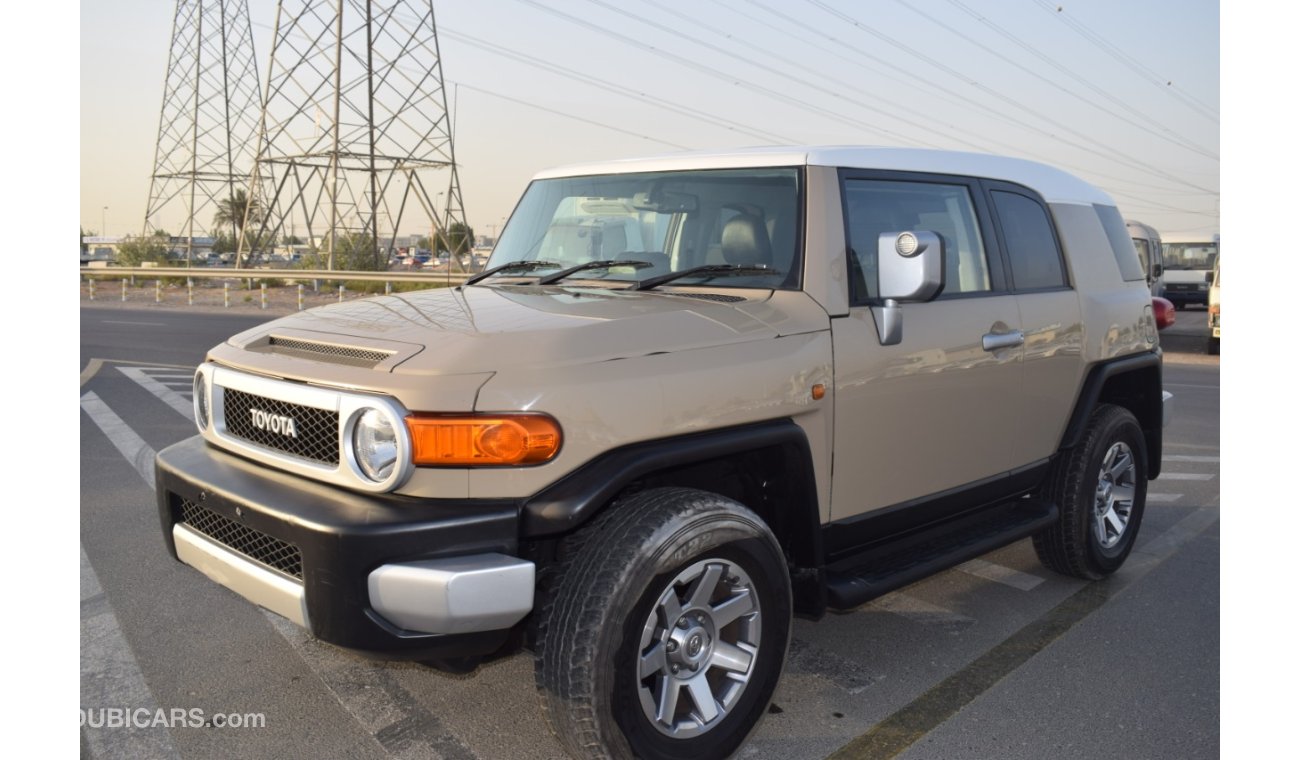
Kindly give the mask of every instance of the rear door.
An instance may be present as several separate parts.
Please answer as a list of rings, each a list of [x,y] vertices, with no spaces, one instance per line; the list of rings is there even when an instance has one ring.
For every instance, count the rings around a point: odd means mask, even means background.
[[[836,409],[832,517],[837,520],[951,490],[1001,475],[1019,465],[1018,440],[1021,431],[1022,351],[1019,338],[1023,328],[1016,298],[1009,290],[985,196],[978,180],[942,175],[842,170],[841,181],[849,256],[850,308],[848,316],[832,320],[835,367]],[[870,306],[878,302],[876,247],[880,233],[927,229],[941,235],[945,246],[945,289],[933,302],[903,305],[902,342],[892,346],[881,346]]]
[[[983,183],[987,192],[1005,261],[1008,287],[1016,294],[1025,337],[1023,388],[1021,403],[1023,430],[1017,441],[1017,459],[1024,463],[1044,460],[1057,450],[1075,403],[1083,375],[1083,328],[1078,294],[1072,287],[1060,242],[1047,206],[1037,193],[1016,184],[987,181]]]

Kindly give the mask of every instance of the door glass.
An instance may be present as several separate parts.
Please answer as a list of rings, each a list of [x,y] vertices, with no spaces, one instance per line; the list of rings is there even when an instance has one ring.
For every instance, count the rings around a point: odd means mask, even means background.
[[[1018,291],[1063,288],[1066,284],[1061,258],[1048,216],[1042,206],[1033,199],[1017,193],[995,191],[991,193],[1005,239],[1006,248],[1011,264],[1013,284]]]
[[[854,304],[860,304],[879,297],[877,256],[877,243],[881,233],[924,230],[936,233],[943,239],[945,254],[945,284],[941,295],[984,292],[991,289],[987,259],[970,193],[966,186],[924,182],[848,179],[845,188],[850,255],[851,297]]]

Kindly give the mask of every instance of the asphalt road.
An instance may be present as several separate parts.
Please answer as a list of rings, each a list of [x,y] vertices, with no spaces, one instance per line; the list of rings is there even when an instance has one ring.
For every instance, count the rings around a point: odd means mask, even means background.
[[[1124,569],[1107,581],[1089,584],[1053,575],[1039,565],[1027,540],[903,589],[849,613],[829,615],[821,622],[795,621],[793,646],[773,708],[741,756],[756,758],[870,757],[935,758],[1217,758],[1219,754],[1219,374],[1217,358],[1170,352],[1165,367],[1166,388],[1177,395],[1177,418],[1166,432],[1165,475],[1153,483],[1137,547]],[[153,503],[151,453],[193,433],[187,409],[190,371],[208,347],[265,317],[82,305],[81,335],[82,707],[197,708],[212,713],[261,713],[265,727],[82,728],[82,753],[95,757],[337,757],[546,758],[562,756],[545,727],[534,691],[530,656],[523,652],[487,664],[468,677],[449,675],[414,664],[375,663],[315,641],[288,622],[251,605],[166,556]],[[1204,312],[1178,312],[1189,323]],[[896,743],[887,755],[880,749],[885,738]]]

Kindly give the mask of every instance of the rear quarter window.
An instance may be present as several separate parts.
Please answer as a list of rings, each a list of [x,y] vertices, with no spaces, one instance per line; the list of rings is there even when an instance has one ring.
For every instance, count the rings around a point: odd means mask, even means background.
[[[1145,276],[1137,255],[1137,251],[1120,213],[1116,207],[1093,204],[1101,222],[1120,270],[1122,278],[1126,281],[1145,281]]]

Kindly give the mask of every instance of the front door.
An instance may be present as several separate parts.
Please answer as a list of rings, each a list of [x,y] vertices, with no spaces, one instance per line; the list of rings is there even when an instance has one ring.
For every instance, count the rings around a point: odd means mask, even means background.
[[[837,520],[947,491],[1007,472],[1018,465],[1022,379],[1022,325],[1016,297],[1008,289],[978,182],[949,176],[846,172],[842,176],[850,260],[850,313],[833,321],[836,415],[831,517]],[[902,341],[897,345],[881,346],[870,305],[879,301],[876,286],[876,241],[881,233],[921,229],[937,233],[944,240],[945,287],[936,301],[902,305]]]

